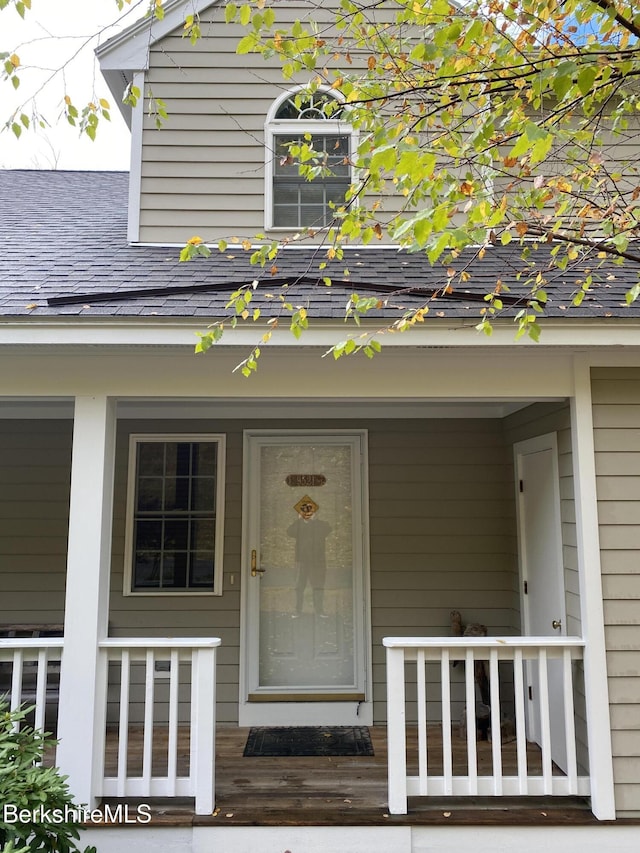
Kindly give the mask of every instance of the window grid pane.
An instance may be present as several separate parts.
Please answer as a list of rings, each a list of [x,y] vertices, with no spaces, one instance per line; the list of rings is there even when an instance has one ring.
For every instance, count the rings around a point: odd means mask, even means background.
[[[350,183],[349,165],[345,161],[349,151],[349,136],[330,134],[314,134],[311,138],[311,143],[316,152],[327,154],[327,165],[331,174],[315,178],[311,183],[299,173],[298,163],[288,161],[288,148],[290,144],[299,144],[304,141],[301,135],[276,136],[273,187],[273,224],[277,227],[323,227],[330,223],[334,215],[329,203],[341,204]]]
[[[212,589],[214,581],[214,564],[216,505],[215,498],[218,442],[181,442],[138,442],[136,458],[136,491],[134,525],[134,545],[132,591]]]

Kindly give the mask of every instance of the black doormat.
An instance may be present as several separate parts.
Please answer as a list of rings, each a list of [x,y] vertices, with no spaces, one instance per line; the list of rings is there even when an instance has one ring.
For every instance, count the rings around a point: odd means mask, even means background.
[[[374,754],[368,727],[363,726],[316,727],[310,726],[301,727],[251,727],[243,754],[245,757],[280,756],[373,756]]]

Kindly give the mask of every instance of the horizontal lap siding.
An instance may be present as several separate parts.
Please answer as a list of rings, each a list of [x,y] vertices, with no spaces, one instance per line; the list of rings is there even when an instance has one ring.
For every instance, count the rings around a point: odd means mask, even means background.
[[[0,623],[62,623],[64,618],[65,579],[68,529],[72,422],[65,420],[35,420],[1,419],[0,424],[0,575]]]
[[[624,816],[640,816],[640,740],[638,732],[640,717],[640,394],[640,369],[602,369],[592,369],[592,389],[598,508],[608,672],[611,710],[616,806],[618,814]]]
[[[268,108],[280,91],[280,74],[277,68],[270,69],[258,55],[238,56],[234,49],[241,35],[241,28],[223,25],[218,9],[204,12],[202,24],[203,39],[190,49],[179,34],[169,36],[152,50],[147,84],[155,96],[165,101],[169,116],[161,129],[156,129],[154,119],[146,115],[144,120],[141,183],[140,238],[141,242],[183,243],[196,233],[207,240],[252,235],[264,229],[264,124]]]
[[[459,609],[465,623],[482,622],[493,635],[513,633],[518,598],[512,468],[499,421],[433,421],[406,421],[403,429],[396,423],[375,423],[369,434],[371,520],[371,554],[375,722],[383,722],[386,714],[385,652],[381,644],[384,636],[450,636],[450,610]],[[415,670],[411,667],[407,694],[410,701],[415,694]],[[429,705],[429,716],[440,717],[438,701]],[[431,666],[426,677],[437,682],[438,672]],[[431,688],[433,697],[440,694],[437,683]],[[416,714],[412,703],[408,708],[409,719]],[[459,682],[460,667],[453,672],[454,681]]]
[[[283,92],[310,81],[311,72],[292,81],[284,82],[277,60],[267,62],[255,54],[237,55],[236,45],[245,32],[240,26],[223,24],[224,8],[217,7],[204,11],[201,18],[202,39],[190,47],[178,29],[152,48],[145,92],[150,89],[154,97],[165,101],[168,117],[159,130],[155,125],[155,119],[145,107],[141,171],[140,242],[181,244],[196,234],[209,241],[236,236],[250,238],[264,230],[265,152],[264,124],[270,107]],[[308,5],[292,3],[278,5],[278,21],[306,20],[309,10]],[[331,11],[320,6],[313,9],[313,21],[329,23],[332,18]],[[357,49],[353,54],[354,64],[359,62]],[[385,199],[385,209],[389,212],[390,199]]]

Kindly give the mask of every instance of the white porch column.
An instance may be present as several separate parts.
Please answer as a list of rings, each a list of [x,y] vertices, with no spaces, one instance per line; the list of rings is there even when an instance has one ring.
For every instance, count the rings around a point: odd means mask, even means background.
[[[604,616],[597,503],[590,368],[587,360],[577,357],[574,363],[574,395],[571,402],[571,416],[573,463],[582,630],[585,641],[584,668],[592,811],[599,820],[615,819],[611,733],[604,625]]]
[[[104,396],[76,397],[73,439],[64,640],[61,674],[58,732],[58,762],[62,772],[69,776],[69,785],[75,802],[94,806],[103,774],[106,700],[106,665],[99,653],[98,643],[107,636],[115,437],[115,401]]]

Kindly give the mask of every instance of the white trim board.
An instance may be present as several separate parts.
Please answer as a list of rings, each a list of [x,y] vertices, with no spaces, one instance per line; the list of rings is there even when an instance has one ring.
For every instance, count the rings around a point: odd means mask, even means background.
[[[626,348],[640,364],[640,322],[624,320],[608,324],[606,328],[596,322],[578,321],[569,323],[552,319],[544,322],[541,343],[536,343],[528,339],[515,340],[515,329],[512,323],[496,324],[490,341],[475,328],[476,323],[457,318],[427,321],[422,328],[414,328],[408,334],[379,335],[383,350],[421,348],[432,350],[447,348],[499,350],[505,348],[521,351],[547,352],[552,348]],[[191,318],[162,318],[151,315],[127,318],[113,316],[41,317],[33,314],[22,319],[0,318],[0,346],[28,346],[31,352],[42,345],[139,346],[186,347],[193,353],[197,334],[206,331],[210,321],[207,317],[197,320]],[[322,352],[350,335],[355,338],[369,329],[373,334],[380,325],[363,321],[359,329],[346,327],[343,320],[333,321],[315,319],[300,342],[285,328],[274,329],[270,345],[263,347],[263,357],[276,347],[304,349],[322,348]],[[225,332],[225,343],[216,346],[216,351],[252,347],[267,327],[260,323],[250,323]]]

